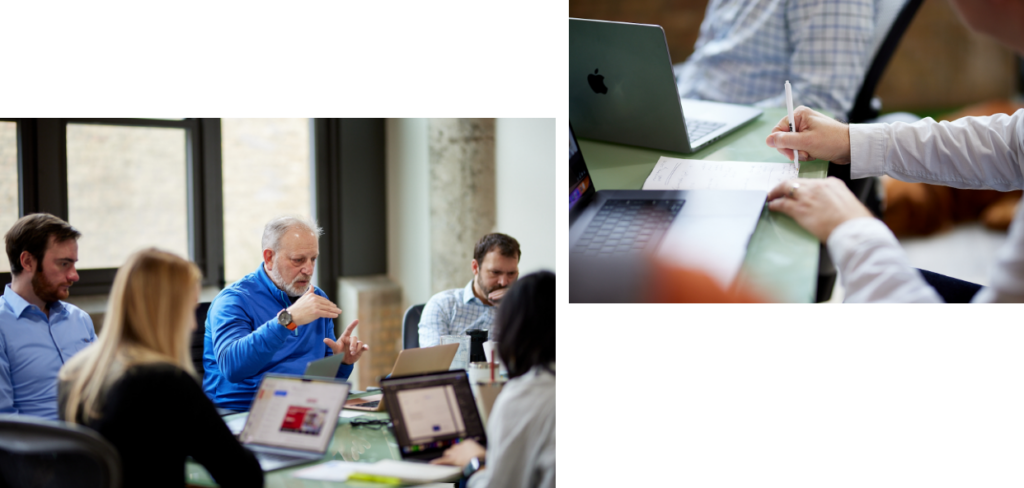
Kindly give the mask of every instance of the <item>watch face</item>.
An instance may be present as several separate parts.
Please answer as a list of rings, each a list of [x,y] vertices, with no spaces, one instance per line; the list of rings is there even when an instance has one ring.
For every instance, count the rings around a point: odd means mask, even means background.
[[[290,314],[287,310],[282,310],[277,317],[280,324],[286,326],[292,322],[292,318]]]

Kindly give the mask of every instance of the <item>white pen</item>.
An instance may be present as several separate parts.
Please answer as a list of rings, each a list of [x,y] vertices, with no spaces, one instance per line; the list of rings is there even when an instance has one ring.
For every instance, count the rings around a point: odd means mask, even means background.
[[[790,128],[790,132],[796,132],[794,121],[794,113],[792,93],[790,82],[787,80],[785,83],[785,91],[788,114],[788,120]],[[799,171],[799,165],[798,150],[793,149],[793,161],[796,166],[797,171]]]

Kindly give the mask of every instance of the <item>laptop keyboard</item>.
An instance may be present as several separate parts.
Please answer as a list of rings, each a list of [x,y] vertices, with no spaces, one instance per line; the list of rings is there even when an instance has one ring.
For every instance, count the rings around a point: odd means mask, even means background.
[[[596,256],[629,254],[642,252],[650,245],[655,245],[659,242],[667,229],[684,204],[685,200],[660,200],[632,199],[630,200],[607,200],[590,223],[573,249],[573,253]]]
[[[377,401],[373,401],[355,404],[351,405],[353,406],[365,408],[374,408],[378,406],[380,402],[378,399]]]
[[[696,141],[725,125],[725,123],[721,122],[687,119],[686,124],[688,135],[691,142]]]

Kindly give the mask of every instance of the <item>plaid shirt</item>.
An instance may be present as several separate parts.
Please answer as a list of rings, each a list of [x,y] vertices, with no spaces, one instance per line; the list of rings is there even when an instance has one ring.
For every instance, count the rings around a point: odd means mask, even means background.
[[[710,0],[693,54],[678,69],[679,90],[681,97],[768,107],[785,107],[784,82],[790,79],[795,104],[829,111],[843,120],[851,107],[871,61],[878,0]]]
[[[478,329],[489,330],[494,318],[495,307],[486,305],[473,294],[473,281],[471,280],[463,289],[450,289],[436,294],[425,305],[419,325],[419,338],[420,348],[439,345],[441,335],[465,335],[467,330]]]

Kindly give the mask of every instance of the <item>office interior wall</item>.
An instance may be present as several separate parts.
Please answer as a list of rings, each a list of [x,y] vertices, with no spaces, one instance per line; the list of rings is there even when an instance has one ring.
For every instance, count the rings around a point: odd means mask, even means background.
[[[418,303],[424,303],[430,296],[429,202],[427,136],[428,119],[387,119],[385,126],[386,137],[387,245],[387,274],[392,280],[401,285],[403,296],[403,307]]]
[[[524,252],[520,267],[521,273],[555,268],[555,221],[554,214],[555,164],[554,119],[497,119],[495,124],[496,206],[496,231],[506,232],[519,240]],[[403,307],[427,301],[431,295],[431,284],[429,222],[428,121],[424,119],[389,119],[386,124],[388,267],[388,276],[403,287]],[[468,258],[466,263],[466,282],[471,277]],[[471,249],[460,251],[471,257]]]
[[[497,119],[496,124],[496,170],[497,230],[515,237],[520,243],[523,254],[520,263],[520,275],[544,269],[555,271],[555,203],[556,175],[555,160],[555,119]]]

